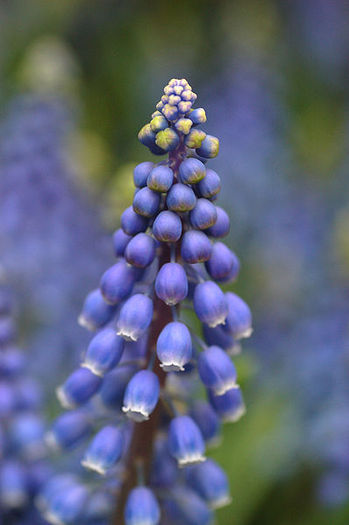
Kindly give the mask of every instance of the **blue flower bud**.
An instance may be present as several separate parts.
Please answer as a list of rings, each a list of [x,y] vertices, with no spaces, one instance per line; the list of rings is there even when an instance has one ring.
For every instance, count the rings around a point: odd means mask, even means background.
[[[197,159],[193,158],[187,158],[180,164],[179,171],[179,176],[182,183],[189,184],[196,184],[205,177],[206,173],[206,169],[203,163]]]
[[[186,480],[190,487],[197,492],[210,507],[214,509],[220,508],[229,504],[231,501],[228,478],[223,470],[216,462],[209,458],[207,461],[201,464],[190,467],[185,470]]]
[[[238,275],[240,267],[240,263],[235,253],[230,250],[226,245],[221,242],[218,242],[213,245],[213,247],[210,259],[204,264],[208,273],[213,279],[219,282],[225,279],[229,276],[229,280],[236,279]]]
[[[206,175],[204,179],[200,181],[197,185],[197,190],[201,197],[208,198],[208,199],[213,197],[219,193],[221,188],[221,181],[219,176],[214,170],[206,168]]]
[[[143,294],[136,294],[132,296],[125,302],[120,311],[117,323],[117,334],[128,340],[135,341],[144,334],[152,321],[153,313],[153,302],[149,297]]]
[[[249,337],[252,332],[252,316],[250,308],[248,306],[239,296],[232,292],[227,292],[226,296],[228,307],[228,315],[226,321],[226,326],[224,327],[235,339],[239,339]]]
[[[116,310],[115,306],[110,305],[105,302],[99,289],[96,289],[89,293],[86,298],[83,306],[82,311],[79,317],[79,324],[87,328],[92,331],[102,327],[110,321],[115,314]]]
[[[188,487],[189,486],[180,486],[175,488],[165,500],[163,504],[164,508],[164,512],[167,518],[166,523],[185,525],[212,525],[214,516],[213,513],[199,495]]]
[[[220,434],[221,426],[220,421],[216,413],[210,404],[205,401],[196,400],[190,410],[190,415],[195,422],[198,426],[205,441],[207,446],[213,446],[217,445],[220,441]]]
[[[70,409],[87,402],[97,391],[101,385],[102,379],[86,368],[81,367],[74,371],[68,378],[63,385],[57,388],[57,396],[63,407]]]
[[[119,428],[112,426],[106,426],[98,432],[89,445],[85,453],[82,463],[84,467],[95,471],[103,475],[118,462],[122,455],[124,443],[122,432]]]
[[[128,243],[131,239],[132,237],[124,232],[121,228],[117,230],[116,230],[113,236],[113,240],[114,252],[116,257],[123,257],[125,249]]]
[[[144,268],[150,265],[153,261],[155,257],[156,249],[155,243],[154,239],[145,233],[139,233],[132,238],[128,244],[125,251],[125,258],[128,263],[139,268]]]
[[[175,305],[184,300],[188,293],[188,280],[185,271],[181,265],[177,263],[171,262],[163,265],[158,272],[155,282],[155,289],[157,296],[161,299],[168,305]]]
[[[138,233],[143,232],[147,229],[149,220],[135,212],[132,206],[130,206],[122,213],[121,218],[121,227],[125,233],[132,236]]]
[[[124,259],[120,259],[118,262],[105,271],[100,280],[100,288],[104,299],[108,304],[115,305],[119,303],[127,297],[132,291],[134,285],[138,277],[141,275],[138,269],[128,265]]]
[[[47,434],[46,439],[49,445],[54,448],[67,450],[72,449],[79,445],[88,437],[92,430],[92,426],[87,413],[80,410],[74,410],[72,411],[66,412],[59,416],[54,422],[51,429]]]
[[[86,488],[76,482],[75,483],[71,482],[64,485],[54,492],[50,493],[50,497],[47,501],[44,511],[44,516],[47,520],[47,521],[56,525],[72,525],[81,522],[80,518],[84,511],[88,496],[88,492]]]
[[[188,263],[193,264],[202,262],[206,261],[210,258],[212,250],[212,245],[210,241],[204,232],[192,230],[188,230],[190,231],[185,232],[182,239],[181,248],[181,255],[184,261]]]
[[[217,214],[215,205],[208,200],[204,198],[199,198],[196,203],[194,209],[190,212],[189,216],[191,224],[194,228],[203,230],[206,229],[214,224],[217,218]]]
[[[133,208],[136,213],[144,217],[149,218],[153,216],[158,212],[160,204],[160,197],[159,193],[153,191],[147,187],[142,188],[135,194],[133,202]]]
[[[159,192],[167,192],[171,187],[173,183],[173,173],[172,169],[166,166],[160,165],[153,168],[149,174],[147,181],[147,185],[151,190]]]
[[[168,209],[177,212],[186,212],[191,210],[195,207],[196,201],[196,197],[194,192],[189,186],[179,183],[175,183],[171,188],[167,196],[166,202]]]
[[[217,413],[221,420],[225,422],[235,422],[239,420],[246,412],[245,406],[240,388],[235,388],[228,391],[224,394],[219,396],[215,395],[210,389],[208,393],[209,400],[212,406]]]
[[[199,355],[198,362],[198,371],[201,379],[205,386],[213,390],[216,395],[222,395],[229,390],[237,387],[236,381],[237,377],[235,367],[227,354],[222,349],[217,346],[210,346]]]
[[[102,385],[99,391],[98,397],[107,409],[119,411],[121,412],[123,403],[124,395],[127,385],[135,372],[135,368],[131,366],[121,366],[116,368],[104,376]]]
[[[206,135],[206,137],[201,144],[201,146],[197,149],[196,150],[197,154],[203,157],[208,158],[213,158],[217,156],[219,151],[219,139],[215,137],[210,135]]]
[[[206,114],[204,109],[202,108],[197,108],[193,110],[192,110],[189,115],[188,118],[192,121],[194,125],[202,124],[206,122]]]
[[[82,365],[83,366],[91,370],[96,375],[102,376],[116,366],[120,362],[124,347],[124,339],[117,335],[114,329],[107,327],[96,334],[91,341],[87,349]]]
[[[216,238],[220,238],[224,237],[229,234],[230,228],[230,220],[228,214],[220,206],[216,206],[217,215],[217,219],[214,225],[206,230],[207,235]]]
[[[174,212],[165,210],[159,213],[154,222],[152,227],[153,233],[157,240],[164,242],[176,242],[180,239],[182,232],[182,223],[180,217],[176,214]]]
[[[134,375],[127,385],[124,397],[124,405],[122,409],[127,416],[136,421],[143,421],[149,419],[149,416],[155,408],[159,398],[160,388],[158,376],[149,370],[141,370]]]
[[[239,345],[235,340],[231,334],[227,332],[224,325],[220,325],[213,328],[203,324],[203,331],[205,342],[209,345],[217,345],[222,348],[230,355],[236,355],[240,353],[241,349]]]
[[[158,338],[156,347],[157,355],[161,363],[161,367],[166,371],[184,371],[184,365],[190,361],[192,356],[192,343],[190,333],[186,325],[180,322],[170,322],[162,330]]]
[[[224,323],[228,314],[228,308],[226,299],[224,294],[217,284],[211,281],[205,281],[207,282],[200,283],[195,287],[193,302],[195,312],[201,322],[209,325],[207,326],[214,327]]]
[[[156,499],[153,493],[149,488],[143,486],[139,486],[133,489],[132,489],[128,496],[125,509],[125,525],[158,525],[160,521],[160,508]]]
[[[148,147],[154,146],[155,142],[155,138],[156,134],[152,131],[150,124],[148,123],[142,127],[138,134],[138,140],[143,144]]]
[[[44,438],[45,427],[42,418],[38,415],[34,413],[25,413],[25,412],[17,415],[11,422],[9,428],[9,435],[13,446],[18,454],[27,459],[32,461],[43,457],[45,453]]]
[[[184,415],[173,418],[170,424],[168,437],[169,451],[171,454],[177,461],[180,467],[201,462],[206,459],[204,455],[205,449],[205,443],[198,427],[191,417]]]
[[[179,141],[179,136],[173,128],[166,128],[166,129],[159,131],[156,135],[155,141],[157,146],[164,150],[166,152],[172,151],[178,147]]]
[[[190,148],[194,149],[199,148],[206,136],[206,133],[201,130],[197,129],[192,129],[189,134],[185,137],[185,141],[184,142],[187,147]]]
[[[19,509],[27,503],[28,495],[27,490],[26,473],[23,465],[15,460],[7,459],[2,462],[0,470],[0,505],[3,511],[10,510]]]
[[[165,117],[161,115],[161,113],[158,114],[160,115],[155,115],[152,119],[150,123],[151,130],[155,133],[156,133],[167,128],[168,127],[168,123]]]
[[[134,168],[133,174],[134,184],[137,188],[141,188],[147,185],[147,179],[149,174],[153,168],[155,163],[146,161],[139,164]]]
[[[178,474],[178,470],[176,462],[173,457],[169,453],[168,448],[167,437],[165,434],[161,434],[156,437],[154,445],[153,457],[151,467],[150,482],[153,487],[162,488],[171,486],[175,481]]]

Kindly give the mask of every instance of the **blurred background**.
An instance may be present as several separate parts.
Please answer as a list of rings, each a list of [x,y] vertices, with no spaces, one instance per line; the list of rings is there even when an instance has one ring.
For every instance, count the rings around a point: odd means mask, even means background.
[[[348,112],[349,4],[344,0],[236,0],[153,2],[105,0],[3,0],[0,4],[0,155],[0,262],[16,292],[21,333],[31,353],[31,367],[53,398],[54,387],[67,375],[86,343],[84,331],[75,323],[84,297],[113,259],[110,235],[119,225],[119,215],[132,199],[132,167],[151,156],[137,140],[138,129],[147,122],[166,82],[173,77],[187,77],[207,114],[206,130],[221,138],[221,153],[212,165],[224,181],[221,202],[232,218],[232,230],[228,243],[242,260],[242,272],[234,289],[248,301],[254,313],[254,334],[236,360],[249,412],[240,422],[225,429],[223,444],[212,455],[227,468],[234,498],[232,505],[218,512],[218,525],[347,525],[349,521],[349,345],[348,316],[349,278],[349,116]],[[54,401],[48,403],[48,413],[56,410]]]

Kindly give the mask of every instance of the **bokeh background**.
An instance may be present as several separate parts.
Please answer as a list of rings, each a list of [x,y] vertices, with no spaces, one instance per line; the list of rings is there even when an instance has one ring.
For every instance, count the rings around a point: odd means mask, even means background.
[[[164,86],[171,77],[186,77],[199,97],[199,105],[207,108],[207,130],[221,138],[221,151],[213,166],[223,179],[222,203],[232,218],[232,230],[228,242],[241,258],[242,272],[234,289],[246,298],[253,309],[255,333],[236,360],[249,412],[240,422],[225,429],[223,443],[212,455],[227,468],[234,498],[232,505],[218,512],[218,525],[347,525],[349,521],[349,334],[348,330],[349,290],[349,117],[348,113],[349,7],[347,0],[191,0],[162,1],[4,0],[0,3],[0,97],[2,162],[0,168],[0,261],[17,296],[21,333],[30,353],[32,370],[46,388],[48,415],[55,413],[54,388],[69,371],[86,343],[84,332],[75,322],[84,297],[113,259],[109,234],[118,227],[120,214],[132,197],[132,167],[150,156],[137,139],[137,131],[148,120]]]

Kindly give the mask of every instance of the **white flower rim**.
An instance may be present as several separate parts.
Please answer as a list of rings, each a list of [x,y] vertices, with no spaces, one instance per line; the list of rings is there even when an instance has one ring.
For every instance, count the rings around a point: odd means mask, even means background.
[[[82,460],[81,461],[81,465],[85,468],[95,471],[99,474],[101,475],[105,475],[107,471],[107,469],[102,467],[101,464],[94,462],[93,461],[93,460],[87,458]]]
[[[205,462],[207,458],[203,455],[200,453],[191,453],[193,454],[189,454],[182,458],[178,458],[178,466],[181,468],[186,466],[200,463]]]

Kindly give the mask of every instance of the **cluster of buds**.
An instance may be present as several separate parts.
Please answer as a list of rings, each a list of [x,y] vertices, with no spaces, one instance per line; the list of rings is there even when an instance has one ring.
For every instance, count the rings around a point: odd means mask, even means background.
[[[34,498],[41,486],[51,474],[51,469],[45,458],[46,454],[46,448],[44,440],[45,427],[41,412],[41,393],[37,383],[27,373],[27,362],[25,354],[16,344],[16,331],[13,315],[12,295],[5,285],[0,285],[0,292],[0,521],[6,523],[41,523],[40,517],[35,514]]]
[[[245,410],[235,368],[230,356],[240,352],[239,340],[251,334],[251,312],[245,302],[233,292],[224,293],[218,284],[235,281],[239,271],[239,261],[235,254],[219,240],[228,234],[230,226],[228,214],[214,203],[221,188],[220,176],[205,165],[206,159],[218,154],[218,140],[196,129],[197,124],[206,122],[204,109],[191,109],[196,97],[186,81],[173,79],[169,83],[150,123],[140,130],[139,139],[155,153],[170,152],[167,160],[158,163],[144,162],[134,168],[135,193],[133,203],[121,215],[121,228],[114,233],[114,250],[118,261],[101,276],[100,285],[86,297],[79,323],[95,332],[78,369],[57,390],[62,405],[69,410],[54,423],[50,437],[52,442],[64,449],[72,448],[88,437],[96,424],[100,425],[84,452],[81,465],[102,475],[107,493],[114,487],[118,524],[123,520],[127,525],[188,524],[210,524],[213,519],[213,509],[228,503],[230,499],[227,477],[220,466],[205,456],[207,447],[218,442],[221,421],[237,421]],[[79,495],[68,504],[69,483],[53,490],[52,481],[43,498],[48,519],[57,524],[81,522],[86,506],[86,493],[76,487]],[[196,335],[188,322],[192,312],[201,323],[202,335]],[[208,399],[198,398],[203,385]]]
[[[213,158],[217,156],[219,149],[219,140],[215,137],[207,134],[196,126],[206,123],[206,116],[204,108],[193,109],[192,107],[197,98],[191,87],[185,79],[172,79],[164,89],[164,94],[159,102],[156,106],[157,110],[152,115],[151,121],[147,124],[143,126],[138,135],[139,140],[146,146],[156,155],[160,155],[177,150],[180,145],[185,147],[189,150],[195,150],[198,157],[206,158]]]

